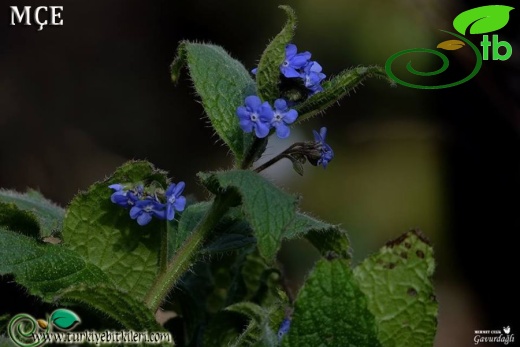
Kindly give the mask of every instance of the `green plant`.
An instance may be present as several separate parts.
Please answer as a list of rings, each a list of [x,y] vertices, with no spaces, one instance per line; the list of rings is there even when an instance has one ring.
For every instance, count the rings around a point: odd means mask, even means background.
[[[0,191],[0,275],[14,275],[15,281],[43,301],[71,308],[80,307],[110,322],[111,326],[134,331],[166,331],[153,316],[160,307],[178,314],[174,335],[177,345],[196,346],[432,346],[435,333],[437,306],[431,282],[434,267],[432,247],[419,231],[408,231],[354,268],[351,263],[349,241],[346,232],[339,227],[310,217],[298,209],[298,200],[262,177],[258,172],[282,159],[291,160],[297,173],[302,174],[305,161],[326,167],[333,157],[333,150],[325,141],[325,131],[315,132],[314,140],[294,144],[266,164],[251,169],[266,148],[269,135],[289,136],[289,126],[321,113],[370,77],[387,78],[382,69],[376,66],[349,68],[326,82],[318,63],[309,61],[311,54],[290,52],[296,20],[292,8],[281,6],[288,16],[288,22],[263,52],[254,80],[248,71],[219,46],[182,41],[172,68],[172,79],[177,82],[182,69],[186,67],[213,127],[235,158],[234,167],[226,171],[198,173],[198,177],[211,194],[209,201],[187,203],[182,194],[184,183],[172,184],[164,172],[143,161],[129,161],[104,181],[93,184],[88,191],[78,194],[65,210],[51,203],[34,190],[23,194],[7,191]],[[302,239],[315,249],[316,263],[295,298],[288,288],[277,255],[284,240]],[[59,312],[76,324],[77,316],[65,310]]]

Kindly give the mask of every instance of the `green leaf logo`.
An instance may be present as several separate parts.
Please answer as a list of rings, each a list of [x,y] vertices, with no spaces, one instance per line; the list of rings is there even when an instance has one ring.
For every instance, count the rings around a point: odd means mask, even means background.
[[[456,30],[463,35],[465,35],[467,28],[471,26],[470,30],[470,34],[483,34],[492,32],[502,28],[509,22],[509,12],[515,8],[503,5],[488,5],[475,8],[463,12],[456,17],[453,22],[453,25]]]
[[[63,330],[67,330],[73,328],[76,324],[81,322],[79,316],[72,311],[65,309],[57,309],[51,314],[50,321],[58,328]]]

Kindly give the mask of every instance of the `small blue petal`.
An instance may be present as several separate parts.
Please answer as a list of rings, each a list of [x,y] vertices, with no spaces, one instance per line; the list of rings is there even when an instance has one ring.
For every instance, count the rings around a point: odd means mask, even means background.
[[[255,110],[259,108],[261,104],[261,101],[259,97],[255,95],[251,95],[251,96],[246,97],[245,101],[245,105],[251,109],[251,110]]]
[[[246,133],[250,133],[252,132],[254,127],[254,123],[249,120],[241,120],[239,123],[240,126],[242,130]]]
[[[285,77],[290,78],[295,78],[300,77],[300,73],[294,68],[290,66],[281,66],[280,69],[281,72]]]
[[[141,215],[143,213],[142,208],[137,206],[133,206],[130,210],[130,215],[131,219],[135,219]]]
[[[179,211],[179,212],[184,210],[186,204],[186,200],[184,196],[179,196],[174,203],[175,210]]]
[[[322,126],[319,133],[313,130],[314,137],[319,146],[321,154],[320,157],[317,161],[317,165],[322,165],[325,169],[334,156],[334,153],[330,145],[324,142],[327,134],[327,128]]]
[[[320,130],[321,143],[322,142],[324,142],[326,138],[327,130],[327,128],[326,127],[322,127]]]
[[[297,46],[293,44],[288,44],[286,47],[285,52],[286,50],[286,59],[289,59],[296,55],[297,51]]]
[[[239,106],[241,107],[238,107],[236,113],[240,120],[249,120],[250,118],[250,113],[247,109],[247,108],[243,106]]]
[[[113,184],[109,186],[109,188],[114,190],[117,191],[121,191],[124,187],[123,185],[119,184]]]
[[[288,126],[281,122],[280,122],[275,126],[276,128],[276,133],[279,138],[283,139],[289,137],[290,133],[290,130]]]
[[[150,214],[146,213],[142,213],[137,219],[137,223],[142,226],[146,225],[147,224],[151,221],[152,217]]]
[[[284,335],[288,333],[290,329],[291,321],[292,320],[285,318],[280,325],[278,332],[278,336],[280,342],[281,341]]]
[[[274,105],[275,109],[279,111],[284,112],[287,108],[287,102],[283,99],[277,99],[276,101],[275,99]]]
[[[175,212],[174,208],[172,204],[167,204],[166,211],[166,219],[170,221],[174,219],[175,213]]]
[[[296,110],[290,109],[290,110],[286,112],[283,119],[284,123],[289,124],[293,123],[297,118],[298,116],[298,114]]]
[[[177,197],[179,197],[182,193],[185,187],[185,182],[181,181],[174,187],[173,194]]]
[[[262,138],[266,137],[269,133],[270,128],[269,127],[266,123],[261,122],[257,122],[259,123],[256,123],[255,133],[258,138]]]

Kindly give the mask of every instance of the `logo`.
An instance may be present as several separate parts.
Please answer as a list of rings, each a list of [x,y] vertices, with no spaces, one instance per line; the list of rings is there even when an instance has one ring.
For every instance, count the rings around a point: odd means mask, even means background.
[[[47,320],[41,319],[36,319],[30,315],[23,313],[15,315],[9,322],[7,332],[12,341],[19,346],[24,347],[33,347],[40,346],[48,342],[44,339],[39,339],[39,336],[43,336],[44,333],[50,333],[54,327],[62,331],[69,331],[81,322],[80,318],[72,311],[65,309],[57,309],[49,316]]]
[[[437,75],[447,70],[449,66],[449,59],[445,54],[439,51],[427,48],[417,48],[404,50],[394,54],[388,58],[385,64],[385,69],[390,78],[397,83],[411,88],[424,89],[442,89],[457,86],[470,80],[478,73],[482,66],[483,60],[492,59],[502,61],[509,59],[512,54],[512,45],[505,41],[500,41],[497,34],[493,34],[490,39],[488,34],[496,31],[506,26],[509,20],[509,12],[515,8],[503,5],[488,5],[471,9],[461,13],[453,21],[453,26],[459,34],[444,30],[439,30],[456,38],[439,43],[436,48],[451,51],[462,49],[469,47],[475,55],[475,66],[469,75],[455,82],[439,85],[424,85],[407,82],[396,76],[392,70],[392,65],[394,61],[404,55],[412,53],[423,53],[434,54],[442,60],[442,66],[436,70],[427,72],[417,70],[412,65],[410,60],[406,66],[407,71],[418,76],[428,77]],[[482,54],[479,48],[465,37],[469,27],[469,34],[484,34],[480,43],[482,50]],[[503,52],[499,52],[501,47]]]
[[[510,325],[500,330],[475,330],[474,343],[475,345],[479,345],[481,343],[495,343],[493,344],[501,343],[505,345],[509,345],[509,343],[514,343],[514,335],[511,331]]]
[[[110,345],[125,345],[160,344],[168,343],[170,346],[173,342],[173,338],[171,334],[165,331],[151,332],[138,332],[131,330],[116,331],[110,330],[106,330],[101,332],[90,330],[75,332],[70,331],[81,321],[77,314],[70,310],[66,309],[57,309],[46,319],[36,319],[29,314],[23,313],[15,315],[10,321],[7,328],[8,335],[13,342],[18,346],[23,347],[38,347],[49,343],[56,344],[69,344],[76,345],[84,343],[99,345],[105,344]]]

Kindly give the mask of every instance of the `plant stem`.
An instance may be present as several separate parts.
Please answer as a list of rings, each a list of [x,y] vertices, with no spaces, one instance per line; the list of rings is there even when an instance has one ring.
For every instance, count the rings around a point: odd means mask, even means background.
[[[217,196],[207,213],[197,225],[191,234],[174,256],[168,265],[164,272],[160,273],[153,285],[148,292],[144,300],[146,306],[154,312],[158,309],[161,304],[175,284],[190,266],[195,255],[208,234],[232,205],[235,200],[234,195],[228,192]]]
[[[290,154],[294,153],[295,152],[301,152],[300,147],[304,146],[304,143],[298,142],[293,144],[282,152],[268,161],[256,168],[254,171],[258,173],[262,171],[284,158],[290,159],[291,160]]]
[[[265,149],[268,139],[267,137],[263,138],[257,138],[255,137],[254,141],[246,155],[240,166],[240,169],[246,169],[250,168],[253,163],[258,159]]]
[[[166,222],[164,227],[161,231],[160,245],[159,264],[159,273],[164,273],[166,269],[167,265],[168,239],[168,222]]]

